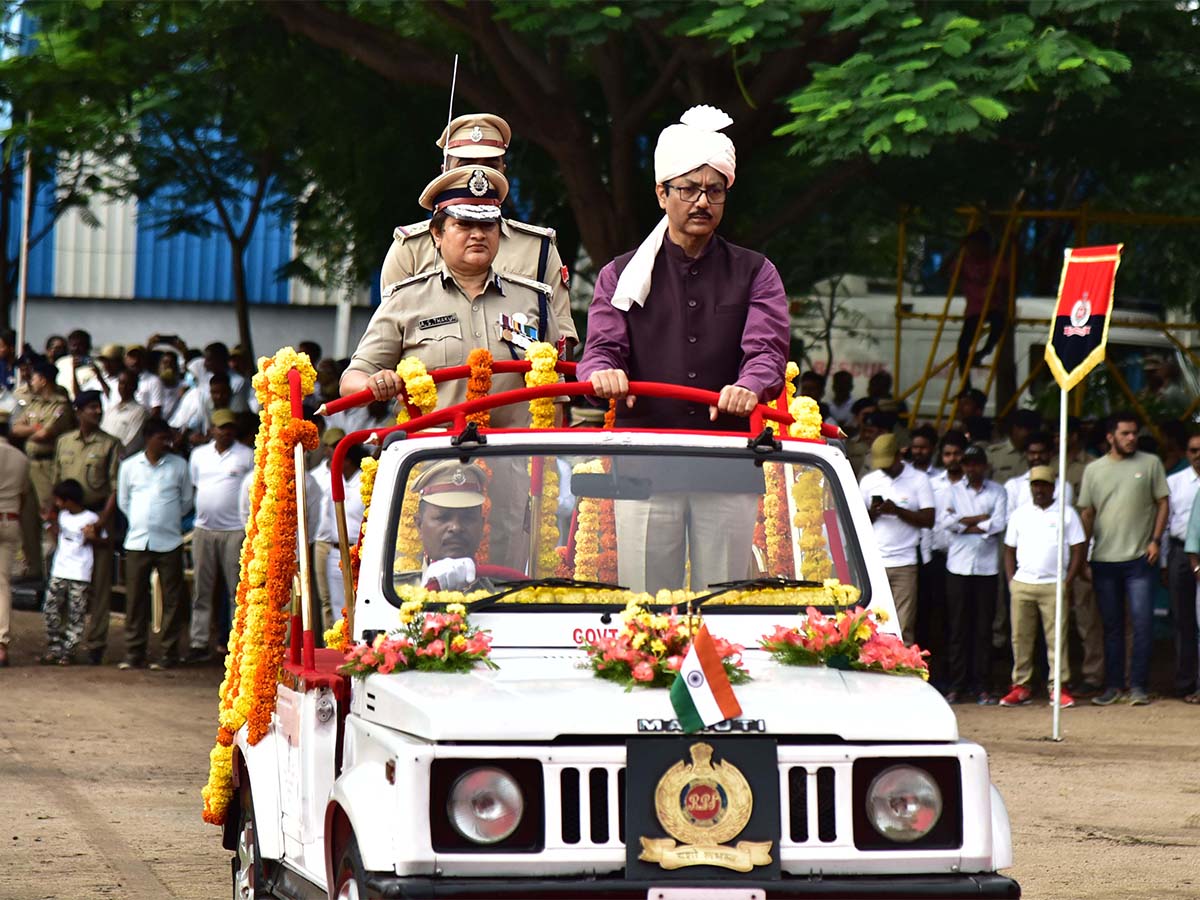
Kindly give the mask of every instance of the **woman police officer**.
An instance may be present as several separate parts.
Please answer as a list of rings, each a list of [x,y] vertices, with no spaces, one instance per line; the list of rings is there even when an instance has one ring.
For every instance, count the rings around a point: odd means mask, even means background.
[[[436,177],[421,194],[420,205],[434,212],[429,231],[441,259],[436,267],[398,283],[373,316],[339,385],[343,396],[368,388],[378,400],[394,398],[402,385],[394,369],[404,357],[415,356],[430,370],[465,364],[471,349],[488,348],[496,359],[524,358],[524,349],[532,339],[558,343],[557,325],[546,311],[551,288],[534,281],[494,271],[492,267],[498,248],[500,207],[509,190],[506,178],[496,170],[480,166],[456,168]],[[523,404],[493,410],[491,423],[496,427],[529,427],[529,412]],[[466,379],[439,385],[439,408],[465,401]],[[523,387],[523,375],[496,375],[493,379],[493,393]]]
[[[429,232],[441,260],[434,268],[398,283],[374,314],[339,385],[343,396],[368,388],[379,401],[394,398],[402,386],[394,369],[405,356],[420,358],[428,371],[465,364],[471,349],[488,348],[496,359],[520,359],[532,339],[557,344],[559,335],[553,316],[547,313],[551,288],[538,282],[495,271],[492,267],[498,250],[500,207],[508,192],[507,179],[497,170],[481,166],[455,168],[434,179],[421,194],[420,206],[433,211]],[[496,460],[487,490],[491,501],[490,562],[521,569],[527,556],[528,542],[523,534],[530,479],[523,459]],[[528,404],[514,404],[492,410],[492,427],[530,427]],[[466,378],[438,385],[438,407],[449,406],[466,400]],[[492,381],[492,393],[524,387],[521,374],[495,374]]]

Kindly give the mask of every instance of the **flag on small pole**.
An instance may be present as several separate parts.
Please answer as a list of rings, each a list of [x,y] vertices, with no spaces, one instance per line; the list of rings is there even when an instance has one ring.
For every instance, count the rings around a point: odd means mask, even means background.
[[[742,711],[706,625],[702,625],[695,635],[670,691],[670,697],[677,718],[685,732],[691,733],[741,715]]]

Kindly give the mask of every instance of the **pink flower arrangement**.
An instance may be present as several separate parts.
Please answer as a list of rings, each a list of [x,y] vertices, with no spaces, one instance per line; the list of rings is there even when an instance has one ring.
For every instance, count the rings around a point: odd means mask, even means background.
[[[675,679],[691,643],[691,636],[699,626],[699,617],[680,616],[674,608],[669,615],[655,614],[631,603],[622,614],[622,627],[615,636],[600,638],[595,643],[582,645],[589,658],[586,664],[599,677],[617,682],[629,689],[635,686],[669,687]],[[750,677],[742,663],[741,655],[744,647],[713,635],[714,646],[732,684],[745,683]]]
[[[883,614],[858,607],[827,617],[813,607],[807,608],[804,621],[799,627],[787,628],[777,625],[772,633],[762,637],[759,645],[781,663],[791,665],[823,665],[835,668],[915,675],[928,680],[928,666],[925,659],[930,654],[916,645],[908,646],[897,636],[877,630]]]
[[[498,667],[490,659],[491,635],[470,625],[465,608],[460,605],[450,605],[444,613],[424,612],[419,608],[407,608],[402,616],[402,627],[390,633],[378,635],[371,644],[358,644],[347,649],[344,662],[340,669],[343,674],[362,677],[375,672],[382,674],[410,670],[448,672],[468,672],[478,663],[494,669]]]

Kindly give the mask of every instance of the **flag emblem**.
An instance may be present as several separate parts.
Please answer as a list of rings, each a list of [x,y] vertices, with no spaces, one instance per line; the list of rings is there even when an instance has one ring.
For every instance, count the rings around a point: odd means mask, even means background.
[[[733,690],[706,625],[702,625],[694,637],[670,691],[670,698],[679,722],[685,732],[691,733],[741,715],[742,710],[734,695]]]

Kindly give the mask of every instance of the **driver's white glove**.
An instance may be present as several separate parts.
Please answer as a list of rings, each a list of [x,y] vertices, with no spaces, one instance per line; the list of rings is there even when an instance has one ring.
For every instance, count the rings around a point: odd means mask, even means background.
[[[432,563],[426,569],[426,582],[437,580],[440,589],[446,591],[461,591],[476,581],[476,565],[474,560],[470,558],[445,558]]]

